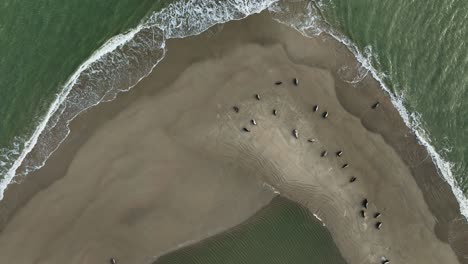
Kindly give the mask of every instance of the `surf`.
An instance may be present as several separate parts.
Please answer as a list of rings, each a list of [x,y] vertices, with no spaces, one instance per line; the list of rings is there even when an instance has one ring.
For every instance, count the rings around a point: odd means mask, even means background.
[[[165,43],[167,39],[182,38],[202,33],[215,25],[234,20],[239,20],[251,15],[267,10],[280,22],[294,28],[306,37],[327,33],[347,47],[354,55],[363,68],[373,76],[390,97],[393,104],[406,124],[415,134],[421,145],[425,146],[440,173],[449,184],[459,203],[462,214],[468,218],[468,200],[461,191],[452,173],[452,164],[442,158],[432,145],[418,118],[416,113],[409,113],[404,105],[404,94],[394,94],[383,81],[385,75],[377,71],[369,59],[373,55],[371,49],[361,52],[347,37],[336,30],[322,18],[320,11],[320,3],[308,2],[303,13],[288,16],[289,10],[287,4],[274,0],[257,1],[239,0],[207,3],[199,0],[173,2],[163,9],[152,14],[135,28],[111,38],[91,55],[70,77],[52,103],[31,136],[25,141],[23,149],[16,148],[19,154],[0,181],[0,199],[3,199],[4,192],[17,176],[23,176],[42,167],[48,159],[57,149],[70,133],[69,124],[74,118],[84,111],[103,102],[111,101],[120,93],[131,89],[151,72],[165,56]],[[118,68],[127,63],[132,62],[134,58],[141,59],[136,65],[130,63],[128,68]],[[147,61],[137,56],[154,55]],[[106,89],[102,91],[93,88],[107,85]],[[82,85],[88,81],[93,85]],[[132,75],[124,75],[128,70]],[[117,81],[111,79],[116,76]]]
[[[297,15],[298,19],[295,20],[291,19],[285,21],[283,17],[280,16],[276,18],[279,22],[285,24],[294,28],[306,37],[312,37],[324,33],[328,34],[348,48],[353,54],[362,67],[368,72],[379,82],[381,87],[389,96],[393,105],[397,110],[402,118],[406,126],[410,128],[415,135],[419,143],[425,147],[436,166],[440,175],[445,179],[450,186],[453,193],[458,201],[461,213],[468,219],[468,199],[463,193],[456,180],[451,169],[455,166],[443,158],[430,143],[431,142],[427,132],[422,126],[418,113],[410,113],[404,105],[404,94],[397,94],[393,93],[383,80],[387,76],[383,73],[379,72],[371,63],[371,57],[375,56],[370,45],[362,53],[357,47],[348,37],[336,30],[321,17],[320,12],[320,6],[310,1],[306,6],[304,14]],[[270,7],[270,11],[280,14],[288,11],[284,8],[279,5]],[[303,19],[307,17],[310,19]]]
[[[252,14],[259,13],[278,0],[262,1],[251,2],[253,1],[234,0],[217,3],[208,3],[196,0],[174,2],[159,11],[155,12],[136,27],[124,33],[114,36],[106,42],[81,64],[66,82],[51,104],[32,134],[23,144],[23,149],[18,142],[5,154],[19,153],[18,157],[11,164],[0,182],[0,200],[3,199],[4,193],[16,176],[24,176],[42,167],[50,156],[54,153],[70,132],[69,123],[82,112],[100,103],[113,100],[118,93],[128,91],[151,72],[164,57],[165,51],[165,40],[171,38],[181,38],[201,33],[214,25],[244,18]],[[141,69],[141,65],[132,69],[121,70],[121,75],[127,70],[133,71],[134,76],[125,76],[133,80],[124,87],[116,89],[103,78],[112,79],[102,73],[115,70],[111,62],[122,58],[124,48],[143,48],[137,51],[141,54],[155,49],[163,54],[152,63],[148,63],[146,69]],[[94,86],[101,81],[109,85],[108,90],[97,92],[90,90],[87,95],[80,95],[77,88],[81,81],[94,80]],[[131,61],[132,57],[128,57],[125,62]],[[145,31],[150,33],[144,36]],[[9,160],[8,156],[5,160]]]

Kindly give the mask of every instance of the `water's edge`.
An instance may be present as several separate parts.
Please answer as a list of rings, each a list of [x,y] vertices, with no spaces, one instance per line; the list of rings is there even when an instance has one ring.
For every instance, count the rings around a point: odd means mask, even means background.
[[[69,124],[80,113],[100,103],[113,100],[118,93],[128,91],[153,70],[164,57],[166,39],[186,37],[199,34],[213,26],[233,20],[239,20],[267,9],[274,15],[276,20],[294,28],[307,37],[313,37],[325,32],[346,46],[355,56],[363,68],[373,76],[390,97],[393,104],[400,114],[405,123],[415,134],[421,145],[425,146],[433,161],[437,166],[439,174],[443,176],[450,186],[459,203],[461,213],[468,219],[468,200],[461,191],[452,173],[452,164],[442,158],[432,146],[426,132],[421,128],[417,113],[409,113],[403,104],[403,95],[395,95],[384,82],[384,75],[378,72],[371,63],[371,49],[366,49],[363,53],[345,36],[324,21],[320,13],[320,7],[314,2],[305,2],[303,13],[292,16],[282,16],[289,12],[287,3],[276,0],[251,1],[233,0],[217,3],[207,3],[201,0],[178,1],[153,14],[135,28],[113,37],[109,40],[88,58],[68,80],[53,102],[30,138],[25,142],[24,147],[19,156],[12,164],[0,182],[0,201],[9,184],[19,175],[25,175],[42,167],[50,156],[60,145],[70,133]],[[107,87],[107,90],[102,90],[98,87]]]
[[[367,47],[363,53],[357,47],[347,36],[336,30],[321,17],[320,8],[315,2],[308,2],[304,14],[294,15],[301,18],[295,21],[286,21],[279,19],[275,19],[279,22],[294,28],[306,37],[313,37],[325,33],[331,36],[336,40],[346,46],[354,55],[356,59],[365,70],[372,75],[373,78],[378,81],[381,87],[389,96],[393,105],[397,110],[405,123],[415,134],[419,144],[423,145],[426,149],[439,172],[450,186],[459,204],[461,213],[468,219],[468,199],[464,194],[453,176],[452,169],[453,165],[441,156],[430,143],[431,141],[426,131],[422,128],[418,113],[409,113],[404,105],[404,94],[396,94],[384,83],[385,74],[378,72],[371,62],[371,57],[374,56],[372,52],[372,47]],[[277,13],[282,13],[289,11],[283,8],[276,8],[272,7],[271,10]]]

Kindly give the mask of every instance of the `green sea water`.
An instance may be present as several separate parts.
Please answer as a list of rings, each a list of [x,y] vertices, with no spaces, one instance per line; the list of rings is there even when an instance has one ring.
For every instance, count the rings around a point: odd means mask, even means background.
[[[163,0],[69,0],[65,1],[53,0],[38,1],[30,0],[21,1],[9,0],[3,0],[0,4],[0,161],[0,175],[4,176],[7,170],[18,155],[24,148],[24,144],[41,121],[53,101],[62,89],[66,81],[91,54],[113,36],[136,26],[146,15],[167,5],[169,1]]]
[[[0,4],[0,190],[2,194],[14,173],[25,174],[41,165],[67,135],[67,122],[82,110],[106,100],[111,100],[117,93],[132,86],[163,58],[164,38],[178,38],[200,33],[212,25],[243,17],[266,9],[275,10],[301,1],[318,9],[304,17],[297,15],[302,10],[290,9],[290,23],[297,19],[309,25],[308,32],[318,32],[322,30],[320,21],[324,19],[335,32],[339,32],[366,57],[386,85],[400,97],[409,114],[410,125],[416,128],[419,134],[434,147],[433,155],[445,177],[450,178],[452,172],[464,193],[468,195],[468,91],[467,87],[468,53],[466,47],[468,28],[465,24],[468,8],[468,2],[463,0],[438,1],[434,0],[392,1],[352,0],[299,0],[295,1],[257,0],[111,0],[25,1],[4,0]],[[37,142],[27,143],[40,125],[56,98],[60,99],[71,76],[80,71],[79,67],[101,47],[120,32],[132,40],[101,57],[81,74],[70,92],[37,138]],[[22,158],[28,146],[34,146],[29,155]],[[17,160],[21,160],[22,167],[16,170]],[[131,32],[143,24],[145,29]],[[164,7],[164,13],[157,13]],[[465,213],[468,208],[465,202]]]
[[[56,93],[58,93],[67,78],[76,70],[78,66],[109,38],[136,25],[144,16],[160,6],[164,2],[152,0],[105,0],[101,1],[85,0],[73,0],[63,1],[53,0],[39,1],[27,0],[23,1],[3,0],[0,6],[0,114],[2,118],[0,124],[0,148],[6,146],[13,141],[15,137],[20,137],[37,126],[37,118],[42,115]]]
[[[410,119],[420,131],[426,131],[423,135],[441,156],[445,160],[451,164],[451,169],[465,195],[468,194],[468,44],[468,0],[415,0],[411,1],[401,0],[384,1],[364,0],[316,0],[325,18],[332,26],[346,35],[371,62],[389,88],[396,94],[402,96],[404,105],[411,114]],[[449,174],[447,166],[444,173]]]
[[[305,208],[291,201],[281,197],[275,197],[271,203],[242,224],[225,232],[208,238],[202,241],[169,253],[158,258],[153,264],[206,264],[210,263],[223,264],[281,264],[285,263],[300,264],[346,264],[326,228]]]
[[[149,19],[164,28],[169,37],[182,37],[200,32],[215,23],[238,19],[251,12],[266,9],[276,1],[218,0],[189,0],[185,1],[159,0],[66,0],[25,1],[3,0],[0,5],[0,180],[4,177],[53,102],[68,80],[83,62],[112,37],[135,27],[155,12],[173,2],[189,2],[187,6],[178,6],[163,15]],[[364,0],[304,0],[320,10],[303,19],[315,20],[318,13],[335,31],[343,33],[371,63],[389,89],[401,97],[404,105],[409,112],[412,125],[428,133],[422,135],[452,167],[442,167],[444,173],[452,172],[465,194],[468,194],[468,51],[467,47],[468,27],[465,22],[468,15],[468,0],[418,0],[408,1],[398,0],[386,1]],[[310,214],[296,204],[278,197],[274,203],[237,228],[162,257],[157,263],[343,263],[328,233]],[[83,100],[92,99],[92,104],[105,95],[91,93],[83,87],[89,87],[91,91],[125,84],[119,90],[133,84],[135,80],[125,76],[117,83],[98,79],[109,75],[111,80],[118,79],[122,71],[143,76],[156,60],[144,62],[136,58],[156,57],[156,46],[142,49],[148,42],[138,41],[143,46],[128,45],[121,53],[88,70],[88,77],[81,80],[66,107],[76,112]],[[45,142],[35,153],[41,157],[50,152]],[[150,36],[153,40],[159,37],[157,30],[149,30],[138,39]],[[52,121],[51,134],[64,130]],[[256,5],[260,8],[249,9],[245,7]],[[120,69],[119,65],[131,65]]]

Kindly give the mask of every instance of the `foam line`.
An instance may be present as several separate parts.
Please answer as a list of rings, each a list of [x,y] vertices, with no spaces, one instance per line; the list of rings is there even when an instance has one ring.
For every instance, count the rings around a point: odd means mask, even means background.
[[[313,37],[323,33],[328,34],[348,48],[353,54],[362,67],[372,74],[373,78],[379,82],[381,87],[390,97],[392,103],[399,113],[407,127],[409,127],[415,134],[420,144],[425,146],[433,162],[435,163],[440,175],[444,178],[451,187],[453,193],[458,201],[461,213],[468,219],[468,200],[462,191],[455,179],[452,172],[453,164],[445,160],[441,156],[430,143],[430,139],[427,137],[428,133],[424,129],[417,113],[410,114],[403,104],[404,98],[404,94],[395,95],[383,81],[386,76],[384,73],[379,73],[372,65],[370,59],[373,55],[371,45],[364,49],[364,55],[359,50],[346,36],[335,30],[328,24],[323,19],[320,14],[319,6],[314,5],[314,2],[309,1],[306,7],[304,14],[295,14],[293,21],[291,17],[284,16],[283,12],[288,12],[287,7],[285,8],[279,3],[270,7],[270,11],[279,15],[277,21],[292,27],[306,37]]]

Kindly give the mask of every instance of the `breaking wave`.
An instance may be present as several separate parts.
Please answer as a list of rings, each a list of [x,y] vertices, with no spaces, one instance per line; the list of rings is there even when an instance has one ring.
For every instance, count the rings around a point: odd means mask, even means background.
[[[275,19],[280,22],[294,28],[306,37],[311,37],[316,36],[322,33],[326,33],[330,35],[335,39],[346,46],[354,55],[357,60],[361,65],[357,79],[351,82],[356,82],[365,74],[369,73],[379,82],[382,89],[389,95],[394,106],[397,109],[406,125],[414,132],[420,144],[425,146],[439,172],[451,187],[452,191],[456,198],[459,204],[461,213],[468,219],[468,199],[463,193],[456,180],[453,174],[453,164],[443,158],[435,149],[431,144],[431,140],[423,126],[420,117],[419,113],[409,113],[404,104],[404,94],[396,94],[385,84],[384,79],[388,79],[388,76],[381,72],[377,71],[370,61],[375,60],[378,64],[378,59],[372,51],[372,46],[367,46],[362,53],[353,42],[351,42],[348,37],[336,30],[330,25],[325,22],[320,12],[323,8],[321,2],[303,1],[299,1],[303,7],[294,9],[300,13],[292,13],[291,7],[281,2],[271,6],[269,10],[276,13]]]
[[[382,80],[387,77],[375,69],[370,62],[373,54],[370,46],[363,53],[344,35],[335,30],[322,19],[320,2],[306,1],[299,1],[288,3],[277,0],[242,0],[214,1],[191,0],[175,2],[148,17],[137,27],[110,39],[89,57],[68,80],[29,139],[18,139],[9,150],[0,150],[0,154],[3,158],[0,164],[0,173],[3,177],[0,183],[0,199],[3,199],[4,192],[15,176],[24,175],[43,166],[47,159],[58,147],[70,132],[68,125],[80,113],[102,102],[111,101],[121,92],[127,91],[133,87],[143,78],[165,57],[165,39],[186,37],[199,34],[215,25],[233,20],[238,20],[267,9],[273,14],[276,20],[294,28],[307,37],[316,36],[324,32],[330,35],[348,47],[360,63],[362,68],[359,75],[353,82],[359,81],[365,74],[369,73],[380,82],[382,88],[386,91],[408,127],[412,128],[421,144],[426,147],[442,176],[447,180],[459,202],[462,214],[468,218],[468,201],[458,186],[452,173],[452,165],[438,154],[432,145],[416,114],[409,113],[403,105],[403,96],[393,93]]]

